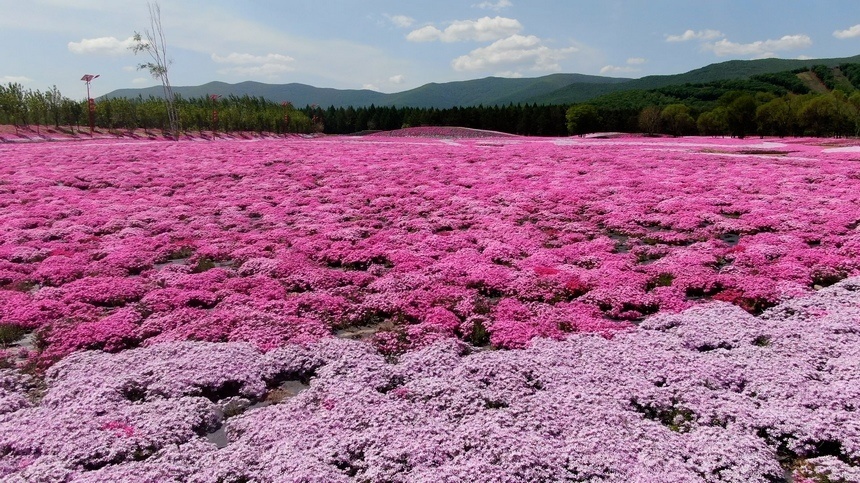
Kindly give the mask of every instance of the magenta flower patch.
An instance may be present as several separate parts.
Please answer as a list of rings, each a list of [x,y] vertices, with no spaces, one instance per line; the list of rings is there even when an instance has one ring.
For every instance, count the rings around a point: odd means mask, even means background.
[[[754,154],[749,142],[627,139],[559,142],[516,138],[447,140],[374,137],[363,139],[228,142],[167,145],[144,143],[43,144],[3,148],[7,173],[0,196],[5,229],[0,252],[2,324],[54,332],[41,343],[66,346],[42,354],[65,354],[72,348],[120,348],[158,340],[249,341],[266,348],[325,337],[351,327],[366,327],[368,336],[396,353],[443,337],[483,340],[497,347],[522,347],[535,337],[563,338],[576,331],[614,332],[660,311],[677,311],[709,299],[723,300],[756,314],[788,298],[810,293],[858,272],[858,167],[850,152],[830,152],[807,142],[785,143],[783,157]],[[135,311],[137,319],[120,327],[110,315],[121,308]],[[191,318],[178,315],[187,310],[200,312]]]

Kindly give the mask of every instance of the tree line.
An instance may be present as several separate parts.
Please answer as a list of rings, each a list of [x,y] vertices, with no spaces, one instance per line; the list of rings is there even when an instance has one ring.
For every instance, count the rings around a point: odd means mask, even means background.
[[[303,111],[287,103],[278,103],[258,97],[232,96],[221,97],[203,97],[186,99],[175,95],[174,104],[181,128],[186,131],[196,131],[296,133],[309,133],[319,129]],[[26,90],[18,82],[0,86],[0,124],[14,125],[18,129],[25,127],[40,131],[44,126],[73,133],[89,129],[87,100],[72,100],[62,95],[56,87],[44,92],[37,90]],[[163,99],[151,96],[147,98],[103,98],[96,101],[94,121],[96,128],[112,131],[142,129],[146,132],[153,131],[167,132],[171,130],[171,120],[168,114],[168,107]]]
[[[806,69],[753,76],[748,79],[728,80],[697,84],[675,85],[646,91],[634,90],[610,94],[568,108],[566,115],[567,127],[571,134],[605,131],[635,132],[676,135],[729,135],[741,137],[752,135],[787,136],[860,136],[860,89],[860,64],[844,64],[834,68],[821,65]]]
[[[792,94],[780,96],[769,94],[735,91],[727,93],[718,99],[714,108],[698,112],[692,107],[684,103],[674,103],[667,105],[649,105],[638,111],[623,112],[627,116],[619,116],[619,111],[602,108],[591,104],[581,104],[570,107],[566,113],[568,131],[572,134],[582,134],[605,131],[640,132],[648,134],[732,136],[743,137],[752,135],[773,136],[809,136],[832,137],[860,136],[860,92],[856,91],[850,95],[838,89],[827,93]]]
[[[568,134],[565,124],[566,106],[559,105],[517,104],[511,104],[504,106],[489,106],[455,107],[442,109],[386,106],[352,107],[307,108],[305,112],[311,117],[323,120],[323,132],[330,134],[350,134],[371,131],[398,129],[408,127],[431,126],[455,126],[489,130],[531,136],[563,136]]]

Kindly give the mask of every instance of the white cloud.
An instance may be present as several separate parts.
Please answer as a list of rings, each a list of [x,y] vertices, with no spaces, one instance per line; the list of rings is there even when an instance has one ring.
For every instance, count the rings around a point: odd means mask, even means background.
[[[212,53],[211,57],[214,62],[221,64],[227,64],[232,66],[217,71],[222,74],[230,74],[251,77],[259,76],[275,78],[280,74],[294,70],[293,64],[295,59],[286,55],[270,53],[262,56],[251,54],[234,52],[224,56]]]
[[[647,62],[647,59],[639,57],[632,57],[627,59],[625,66],[606,65],[600,69],[600,74],[617,74],[638,72],[642,70],[635,66],[641,65]]]
[[[10,84],[8,83],[27,84],[33,80],[25,76],[12,76],[6,75],[8,76],[0,76],[0,84]]]
[[[134,40],[130,37],[124,40],[120,40],[114,37],[99,37],[101,38],[83,39],[79,42],[69,42],[67,46],[69,51],[75,54],[119,55],[129,52],[129,48],[134,44]]]
[[[408,16],[404,15],[395,15],[383,14],[390,22],[396,26],[401,28],[405,28],[409,27],[413,25],[415,21],[414,19]]]
[[[222,56],[213,53],[211,56],[212,60],[218,63],[241,64],[255,64],[278,63],[289,63],[295,61],[291,57],[280,54],[273,54],[271,53],[264,56],[249,54],[231,53],[226,56]]]
[[[369,90],[378,91],[378,87],[375,85],[371,83],[367,83],[362,85],[362,89]]]
[[[218,72],[222,74],[231,74],[252,77],[260,76],[272,78],[276,78],[280,74],[295,70],[290,66],[279,64],[267,63],[267,64],[243,66],[238,66],[219,70]]]
[[[407,40],[414,42],[427,42],[441,39],[443,32],[436,27],[428,25],[412,31],[406,36]]]
[[[738,55],[747,56],[753,56],[758,58],[773,57],[777,51],[788,51],[801,49],[811,47],[812,41],[808,35],[800,35],[787,35],[775,40],[770,40],[758,41],[744,44],[732,42],[726,39],[723,39],[713,43],[704,44],[705,49],[713,51],[715,55],[720,56]]]
[[[513,6],[512,2],[508,0],[499,0],[495,2],[488,1],[484,1],[473,6],[483,9],[488,9],[497,11]]]
[[[725,36],[721,31],[709,29],[697,31],[687,29],[682,35],[666,35],[666,42],[683,42],[693,40],[711,40]]]
[[[405,82],[405,76],[401,74],[393,76],[392,76],[388,79],[390,83],[397,84],[401,84]]]
[[[613,74],[630,73],[639,71],[640,70],[630,66],[622,66],[606,65],[600,69],[600,74]]]
[[[132,79],[132,83],[136,85],[140,85],[149,84],[155,81],[151,78],[142,77],[139,77]]]
[[[562,70],[558,62],[577,50],[575,47],[552,49],[542,44],[541,39],[533,35],[525,36],[517,34],[494,42],[488,46],[475,49],[468,54],[457,58],[452,61],[453,68],[458,71],[488,70],[505,69],[509,72],[519,73],[521,69],[526,69],[540,71],[557,71]]]
[[[519,20],[497,16],[492,18],[484,17],[477,20],[462,20],[451,23],[444,31],[432,26],[426,26],[411,32],[406,36],[407,40],[415,42],[424,42],[433,41],[452,42],[472,40],[477,41],[492,41],[505,38],[521,31],[523,27]]]
[[[833,36],[840,39],[844,39],[856,37],[860,37],[860,24],[858,24],[844,30],[838,30],[833,32]]]

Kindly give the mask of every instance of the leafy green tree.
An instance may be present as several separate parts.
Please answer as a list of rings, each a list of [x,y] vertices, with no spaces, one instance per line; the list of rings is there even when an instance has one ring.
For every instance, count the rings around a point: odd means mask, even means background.
[[[661,109],[656,106],[648,106],[641,111],[638,117],[638,126],[641,131],[648,135],[653,135],[660,131],[661,123]]]
[[[801,125],[807,133],[817,136],[849,135],[856,132],[856,113],[844,92],[837,90],[826,94],[816,95],[803,104],[798,113]]]
[[[45,99],[47,103],[48,115],[48,122],[53,123],[54,127],[58,129],[61,121],[61,108],[64,98],[55,84],[50,90],[45,92]]]
[[[751,94],[744,92],[733,92],[724,97],[729,101],[726,106],[728,125],[731,135],[743,138],[750,134],[755,133],[756,127],[756,114],[757,104],[755,98]]]
[[[833,135],[834,131],[834,120],[836,116],[837,109],[835,101],[832,97],[824,95],[818,95],[811,99],[802,106],[798,114],[802,125],[807,132],[815,136]]]
[[[674,136],[680,136],[693,133],[696,128],[696,123],[691,114],[689,107],[683,104],[672,104],[667,106],[661,111],[660,118],[665,131]]]
[[[727,111],[725,107],[720,106],[700,114],[697,120],[697,127],[699,132],[704,135],[715,136],[725,135],[729,133],[728,121],[727,116]]]
[[[132,133],[138,126],[137,123],[137,105],[133,102],[135,101],[124,98],[116,98],[111,100],[112,107],[111,118],[111,126],[118,128],[123,128]]]
[[[141,128],[143,128],[145,135],[151,135],[150,131],[162,126],[161,121],[164,111],[164,106],[161,101],[151,97],[145,101],[139,98],[137,111],[138,113],[138,121]]]
[[[848,103],[850,104],[853,109],[854,115],[853,119],[855,128],[854,137],[860,137],[860,90],[855,90],[848,99]]]
[[[114,126],[114,108],[115,102],[111,98],[97,103],[95,107],[95,123],[97,127],[110,130],[113,130]]]
[[[595,106],[588,104],[579,104],[569,108],[566,113],[566,123],[569,134],[579,135],[599,131],[601,122],[598,110]]]
[[[784,96],[772,100],[757,107],[755,116],[758,128],[760,133],[766,135],[774,135],[783,137],[789,134],[793,123],[793,117],[789,103]]]
[[[71,132],[74,133],[75,127],[79,127],[84,110],[82,103],[67,98],[63,98],[60,109],[61,115],[61,124],[68,125]]]
[[[24,93],[24,100],[28,114],[28,123],[32,123],[36,125],[37,133],[41,134],[40,127],[47,122],[49,116],[48,107],[48,102],[44,94],[38,90],[29,90]]]
[[[23,86],[19,83],[14,83],[10,82],[0,93],[0,108],[5,114],[6,122],[12,123],[15,128],[16,134],[18,134],[19,126],[26,124],[27,114],[27,106],[25,100],[25,92]]]
[[[836,105],[836,113],[834,121],[835,134],[841,136],[849,136],[854,134],[856,119],[858,115],[858,111],[854,105],[850,102],[850,99],[846,92],[837,88],[828,94],[833,97]]]

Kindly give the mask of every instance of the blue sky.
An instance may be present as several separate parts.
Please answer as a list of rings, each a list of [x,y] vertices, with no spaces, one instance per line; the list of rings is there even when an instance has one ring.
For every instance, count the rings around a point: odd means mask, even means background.
[[[421,0],[342,0],[292,1],[160,0],[160,4],[171,64],[170,75],[173,85],[197,85],[216,80],[233,83],[249,80],[271,83],[299,82],[324,87],[398,92],[429,83],[497,76],[534,77],[559,72],[628,77],[680,73],[720,61],[769,57],[792,58],[833,58],[860,54],[860,9],[857,0],[528,0]],[[82,74],[101,74],[92,84],[94,97],[120,88],[156,85],[154,80],[134,65],[149,60],[128,50],[131,34],[149,28],[147,2],[119,0],[0,0],[0,83],[21,82],[26,88],[45,90],[55,85],[68,97],[85,98]]]

